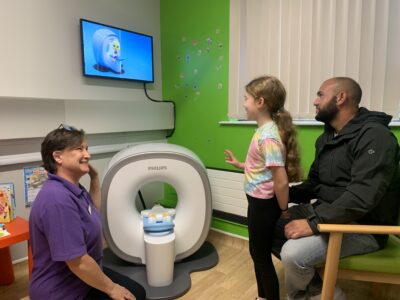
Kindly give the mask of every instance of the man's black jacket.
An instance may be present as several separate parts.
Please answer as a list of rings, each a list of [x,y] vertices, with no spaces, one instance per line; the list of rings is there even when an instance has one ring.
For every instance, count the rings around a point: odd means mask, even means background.
[[[306,181],[290,189],[290,202],[304,203],[314,199],[318,199],[314,204],[314,214],[308,216],[309,223],[315,234],[318,232],[316,227],[318,223],[328,223],[343,224],[354,222],[361,224],[386,225],[393,225],[397,223],[400,200],[399,148],[396,138],[387,127],[392,117],[384,113],[369,111],[364,108],[360,108],[358,114],[335,136],[333,128],[327,125],[322,135],[317,139],[315,159],[311,167]],[[386,237],[376,237],[382,247]]]

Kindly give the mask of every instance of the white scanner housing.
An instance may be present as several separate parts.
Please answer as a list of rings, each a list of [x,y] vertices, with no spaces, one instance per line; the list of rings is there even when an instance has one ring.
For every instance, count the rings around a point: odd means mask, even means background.
[[[189,150],[178,145],[159,143],[149,143],[130,147],[119,152],[111,160],[105,173],[102,185],[102,195],[103,229],[106,240],[111,250],[119,257],[125,261],[146,264],[145,247],[143,225],[140,213],[135,206],[135,199],[139,189],[147,183],[156,182],[165,182],[174,187],[178,197],[174,222],[175,224],[174,231],[175,239],[174,248],[175,262],[189,256],[199,249],[207,237],[211,222],[212,210],[211,190],[205,167],[197,156]]]

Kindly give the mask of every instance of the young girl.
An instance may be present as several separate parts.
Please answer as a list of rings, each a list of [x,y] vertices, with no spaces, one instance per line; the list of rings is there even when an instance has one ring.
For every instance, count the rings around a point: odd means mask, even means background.
[[[295,133],[290,114],[284,108],[286,93],[284,86],[277,78],[270,76],[265,76],[252,80],[246,87],[244,106],[248,119],[257,121],[258,127],[250,143],[245,163],[239,162],[230,150],[225,150],[226,162],[240,169],[244,169],[245,175],[245,191],[248,201],[248,222],[250,255],[253,259],[258,291],[257,300],[265,299],[272,300],[279,300],[279,282],[272,261],[271,252],[275,223],[282,214],[287,218],[288,202],[288,182],[299,181],[301,176]]]

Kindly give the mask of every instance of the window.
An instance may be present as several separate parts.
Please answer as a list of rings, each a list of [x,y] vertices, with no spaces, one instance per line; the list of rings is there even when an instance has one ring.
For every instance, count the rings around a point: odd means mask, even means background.
[[[394,119],[399,119],[400,85],[400,1],[396,0],[230,0],[230,43],[229,118],[245,118],[243,107],[244,86],[252,79],[263,74],[273,75],[281,79],[287,90],[286,109],[290,111],[294,119],[314,119],[315,111],[312,102],[320,85],[324,80],[336,76],[348,76],[358,81],[363,89],[362,105],[372,110],[378,110],[393,115]]]

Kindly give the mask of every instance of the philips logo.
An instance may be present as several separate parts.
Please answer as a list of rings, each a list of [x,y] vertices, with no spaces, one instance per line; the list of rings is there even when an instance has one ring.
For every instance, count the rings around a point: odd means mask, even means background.
[[[149,166],[148,169],[150,171],[163,171],[167,170],[167,166]]]

